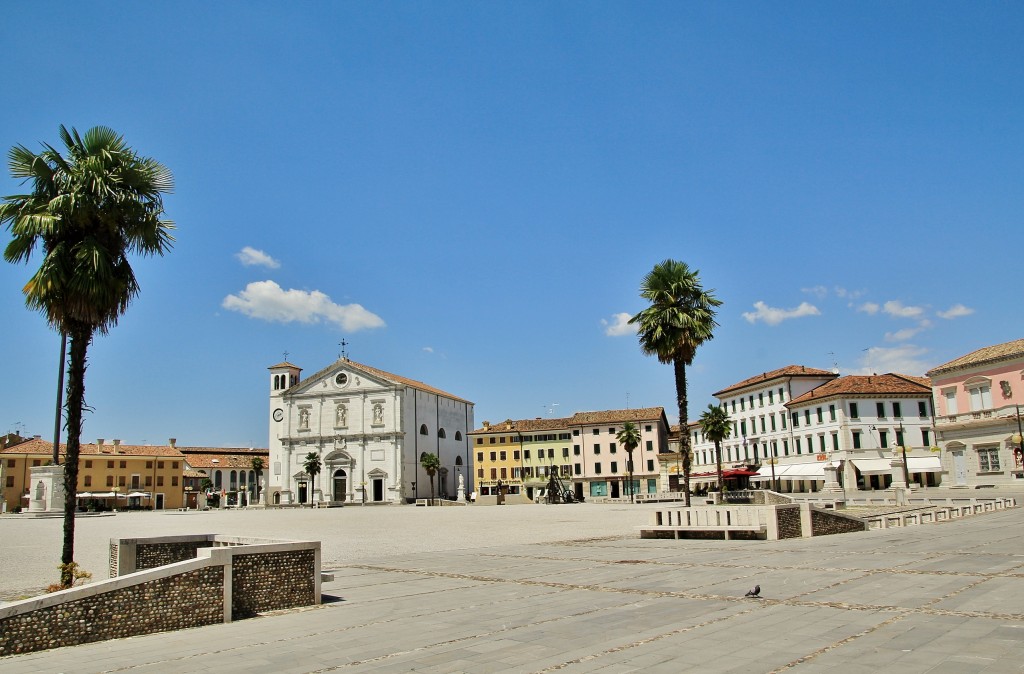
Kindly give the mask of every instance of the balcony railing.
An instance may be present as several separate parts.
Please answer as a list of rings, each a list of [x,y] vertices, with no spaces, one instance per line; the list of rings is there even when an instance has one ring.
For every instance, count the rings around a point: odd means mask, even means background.
[[[1016,406],[1008,405],[1003,407],[961,412],[955,414],[936,416],[936,425],[949,424],[961,424],[994,419],[1016,419]]]

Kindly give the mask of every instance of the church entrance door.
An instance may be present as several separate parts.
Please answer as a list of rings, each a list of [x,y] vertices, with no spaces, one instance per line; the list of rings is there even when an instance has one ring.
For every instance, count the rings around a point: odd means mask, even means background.
[[[337,469],[333,475],[333,501],[341,502],[346,500],[347,488],[347,473],[342,469]]]
[[[307,482],[298,482],[298,502],[301,504],[306,504],[308,496],[307,491]]]
[[[380,502],[384,500],[384,485],[383,487],[384,480],[381,478],[374,478],[372,481],[372,500],[375,502]]]

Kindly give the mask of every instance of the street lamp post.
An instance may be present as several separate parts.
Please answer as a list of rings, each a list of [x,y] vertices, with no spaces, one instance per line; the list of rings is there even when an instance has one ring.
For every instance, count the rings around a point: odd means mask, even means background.
[[[1016,413],[1016,417],[1018,428],[1018,433],[1013,435],[1011,439],[1017,446],[1016,452],[1017,456],[1015,458],[1024,464],[1024,429],[1022,429],[1022,425],[1019,405],[1015,405]]]
[[[904,478],[908,490],[910,487],[910,477],[907,460],[904,428],[902,422],[900,422],[898,440],[900,444],[902,454]]]

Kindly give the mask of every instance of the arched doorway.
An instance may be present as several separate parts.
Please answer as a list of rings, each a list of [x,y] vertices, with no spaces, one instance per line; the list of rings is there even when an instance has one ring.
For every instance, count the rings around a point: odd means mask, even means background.
[[[343,469],[336,469],[333,474],[333,479],[332,500],[338,502],[342,502],[346,500],[347,488],[347,472]]]

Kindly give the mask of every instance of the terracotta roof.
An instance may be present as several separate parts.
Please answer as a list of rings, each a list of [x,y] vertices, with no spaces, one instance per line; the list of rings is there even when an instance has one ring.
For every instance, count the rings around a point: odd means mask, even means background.
[[[199,470],[185,469],[183,472],[183,477],[188,478],[195,478],[199,479],[209,477],[205,470]]]
[[[792,377],[837,377],[838,375],[829,371],[798,365],[789,365],[784,367],[749,378],[712,394],[715,397],[719,397],[723,394],[736,390],[768,382],[775,379],[782,379]]]
[[[286,361],[270,366],[266,369],[274,369],[287,367],[301,370],[301,368],[287,361]]]
[[[569,420],[570,426],[589,425],[594,425],[618,422],[649,420],[657,420],[665,415],[663,406],[646,408],[619,410],[612,410],[592,412],[576,412]]]
[[[346,359],[339,359],[286,391],[285,394],[303,385],[311,379],[317,379],[325,375],[343,365],[362,372],[371,376],[388,380],[425,392],[446,397],[458,401],[471,404],[471,402],[454,395],[421,382],[391,373]]]
[[[1009,359],[1024,357],[1024,338],[1004,343],[982,348],[936,367],[926,373],[930,377],[962,368],[986,364]]]
[[[223,469],[227,468],[251,470],[254,456],[259,456],[264,459],[264,471],[267,467],[269,455],[265,449],[263,455],[254,454],[210,453],[186,453],[185,458],[189,466],[194,469],[217,468]]]
[[[183,458],[182,454],[178,449],[165,445],[161,446],[147,445],[116,445],[106,442],[102,445],[91,443],[81,443],[80,448],[80,456],[151,456],[163,458]],[[38,438],[1,450],[0,454],[37,454],[52,455],[53,443]],[[59,454],[66,454],[66,443],[60,443]]]
[[[474,430],[470,434],[513,432],[532,432],[550,430],[568,429],[570,419],[564,418],[539,418],[535,419],[513,420],[509,419]]]
[[[931,396],[931,382],[925,378],[891,373],[881,375],[848,375],[830,381],[790,401],[786,406],[796,406],[814,400],[837,396],[882,395],[908,395]]]

